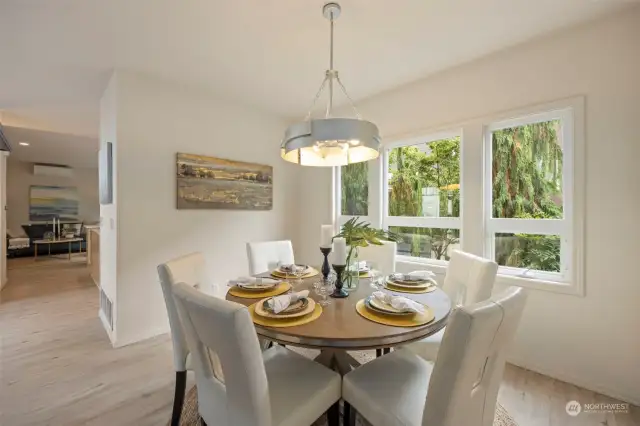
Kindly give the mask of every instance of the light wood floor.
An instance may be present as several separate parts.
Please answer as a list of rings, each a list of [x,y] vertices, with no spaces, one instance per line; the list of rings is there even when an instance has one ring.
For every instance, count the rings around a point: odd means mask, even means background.
[[[168,335],[118,349],[113,349],[97,317],[98,305],[98,292],[90,278],[82,257],[76,255],[72,262],[56,259],[35,262],[31,259],[9,260],[9,283],[0,295],[0,426],[38,425],[112,425],[123,426],[166,425],[171,409],[173,386],[171,343]],[[610,398],[513,366],[508,365],[498,399],[521,426],[640,426],[640,409],[633,407],[630,414],[582,414],[569,418],[564,409],[569,400],[599,403],[612,402]]]

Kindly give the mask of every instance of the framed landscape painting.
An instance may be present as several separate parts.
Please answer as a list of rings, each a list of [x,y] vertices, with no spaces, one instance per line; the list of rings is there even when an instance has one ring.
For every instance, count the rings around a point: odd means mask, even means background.
[[[79,205],[77,189],[73,187],[45,186],[37,186],[35,185],[30,187],[30,198],[29,213],[30,221],[50,221],[54,218],[64,221],[76,221],[78,218],[78,211]]]
[[[273,203],[273,170],[272,166],[223,159],[212,157],[191,154],[177,153],[177,209],[233,209],[256,210],[271,210]]]

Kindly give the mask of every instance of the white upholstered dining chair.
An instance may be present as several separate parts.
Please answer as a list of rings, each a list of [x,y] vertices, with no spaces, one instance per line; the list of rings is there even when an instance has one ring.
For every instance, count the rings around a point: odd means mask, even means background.
[[[250,275],[253,275],[269,271],[274,265],[285,264],[294,264],[294,255],[291,241],[287,240],[282,241],[250,242],[246,244]]]
[[[374,245],[372,244],[366,247],[360,247],[358,250],[358,261],[367,261],[372,262],[375,266],[382,274],[387,275],[394,273],[396,270],[396,257],[397,245],[395,242],[387,241],[381,241],[382,245]]]
[[[442,289],[451,299],[454,304],[467,305],[474,304],[486,300],[491,296],[497,273],[498,265],[493,261],[458,250],[454,250],[449,261]],[[426,338],[409,344],[404,347],[430,361],[435,361],[445,330],[444,329]]]
[[[492,426],[498,392],[504,371],[506,346],[513,340],[526,300],[524,289],[512,287],[504,292],[480,303],[456,308],[452,314],[443,338],[439,356],[434,364],[404,349],[374,360],[346,374],[343,379],[343,397],[345,401],[345,420],[349,418],[351,425],[354,418],[353,408],[374,426]]]
[[[173,345],[174,367],[176,374],[175,390],[171,426],[178,426],[183,404],[185,392],[187,370],[192,369],[192,361],[191,357],[172,293],[172,286],[179,282],[183,283],[204,292],[211,292],[212,288],[205,276],[205,260],[202,253],[196,252],[173,259],[158,266],[158,272],[168,314]]]
[[[339,374],[311,360],[280,346],[275,346],[261,353],[255,328],[247,308],[240,304],[208,296],[197,291],[187,284],[179,283],[173,286],[173,292],[191,352],[194,357],[199,412],[204,424],[219,426],[304,426],[311,425],[325,412],[329,411],[329,423],[337,425],[339,413],[338,403],[341,392],[341,379]],[[214,376],[207,354],[208,350],[213,350],[218,354],[225,379],[224,384]]]

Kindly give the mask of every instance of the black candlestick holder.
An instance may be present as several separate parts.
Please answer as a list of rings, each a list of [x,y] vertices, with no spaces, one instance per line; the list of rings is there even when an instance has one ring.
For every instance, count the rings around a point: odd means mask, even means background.
[[[331,247],[320,247],[320,251],[324,256],[324,260],[321,269],[322,274],[325,281],[327,280],[330,273],[330,268],[328,260],[328,256],[331,252],[332,251]]]
[[[338,298],[345,298],[349,295],[343,288],[343,282],[342,280],[343,274],[346,268],[346,265],[335,265],[334,263],[333,268],[336,273],[336,279],[334,292],[331,295],[331,297]]]

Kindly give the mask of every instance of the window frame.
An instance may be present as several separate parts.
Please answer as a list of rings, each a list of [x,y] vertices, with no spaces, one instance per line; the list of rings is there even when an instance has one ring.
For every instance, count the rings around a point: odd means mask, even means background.
[[[462,224],[463,220],[463,197],[464,191],[462,183],[463,179],[463,133],[461,128],[427,133],[422,136],[399,139],[384,145],[381,160],[382,200],[381,206],[382,214],[382,228],[388,230],[390,226],[400,226],[420,228],[455,229],[460,232],[459,244],[462,248],[463,240]],[[445,139],[450,139],[456,137],[460,139],[459,157],[460,167],[460,215],[456,217],[433,218],[429,217],[389,216],[389,193],[388,176],[390,152],[395,148],[425,144]],[[443,260],[403,255],[396,255],[397,261],[411,263],[431,265],[445,268],[449,261]]]
[[[488,230],[486,212],[490,205],[487,200],[486,188],[491,188],[492,181],[486,186],[487,174],[487,134],[488,129],[496,130],[495,124],[524,124],[523,120],[527,118],[536,122],[535,117],[551,116],[561,110],[570,115],[570,125],[563,122],[563,224],[550,224],[548,234],[556,225],[570,242],[561,244],[561,265],[569,265],[569,271],[561,278],[558,273],[538,273],[533,276],[522,276],[523,269],[518,268],[500,267],[496,281],[497,286],[514,285],[532,289],[581,297],[585,296],[584,269],[585,178],[585,96],[576,96],[557,100],[453,122],[446,125],[429,127],[385,138],[379,159],[369,162],[369,184],[368,215],[361,218],[374,226],[386,229],[398,222],[389,219],[387,202],[382,199],[388,196],[387,174],[389,150],[399,146],[412,145],[454,136],[460,136],[460,215],[458,219],[460,223],[460,249],[479,256],[494,258],[495,254],[487,248]],[[403,272],[426,267],[442,277],[446,272],[448,261],[397,255],[398,269]],[[334,225],[338,228],[351,217],[340,215],[341,192],[340,167],[333,167],[334,194],[332,205]],[[421,225],[433,225],[431,219],[441,220],[440,225],[430,227],[454,227],[444,225],[444,221],[451,218],[405,218]],[[569,127],[573,133],[571,139],[564,134]],[[570,140],[569,156],[565,147]],[[526,226],[519,222],[518,231]],[[571,168],[566,166],[571,160]]]
[[[572,278],[572,256],[573,182],[573,171],[574,159],[573,155],[574,133],[573,113],[571,108],[565,108],[520,116],[504,120],[494,121],[486,125],[484,129],[484,174],[483,181],[484,213],[485,220],[483,224],[484,242],[484,256],[495,261],[495,235],[499,233],[517,233],[539,235],[558,235],[560,239],[560,272],[554,272],[504,266],[499,265],[499,274],[526,279],[534,279],[551,282],[570,282]],[[496,218],[492,217],[493,209],[492,199],[493,193],[493,132],[500,130],[556,120],[560,121],[561,133],[562,165],[562,201],[563,217],[559,219],[536,219]]]

